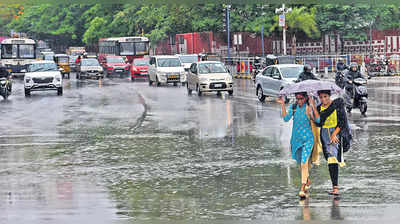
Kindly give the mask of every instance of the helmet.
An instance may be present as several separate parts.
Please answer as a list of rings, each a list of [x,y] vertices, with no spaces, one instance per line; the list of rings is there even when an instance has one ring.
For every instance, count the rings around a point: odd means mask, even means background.
[[[352,62],[350,65],[350,70],[353,71],[358,71],[358,64],[356,62]],[[356,70],[353,69],[354,67],[355,69]]]
[[[312,67],[308,64],[307,63],[304,67],[304,72],[311,72],[312,71]]]

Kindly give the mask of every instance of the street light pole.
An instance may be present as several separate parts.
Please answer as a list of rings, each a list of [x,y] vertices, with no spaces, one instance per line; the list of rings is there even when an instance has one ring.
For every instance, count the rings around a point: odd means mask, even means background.
[[[230,15],[230,11],[231,5],[226,5],[226,22],[227,38],[227,57],[229,61],[230,55],[230,20],[229,22]]]
[[[283,3],[281,8],[276,8],[275,11],[276,14],[281,14],[279,18],[279,26],[282,26],[283,28],[283,45],[284,55],[286,55],[287,54],[286,49],[286,23],[285,18],[286,14],[292,11],[292,8],[286,8],[284,3]]]

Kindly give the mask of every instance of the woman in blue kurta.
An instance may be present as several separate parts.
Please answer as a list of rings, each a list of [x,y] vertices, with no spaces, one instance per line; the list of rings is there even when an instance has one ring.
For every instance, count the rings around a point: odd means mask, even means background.
[[[285,104],[282,98],[276,100],[282,105],[282,115],[285,122],[289,122],[293,116],[293,124],[291,140],[290,142],[291,146],[291,150],[292,158],[297,161],[298,164],[300,164],[302,185],[299,194],[300,197],[306,197],[306,192],[310,184],[309,176],[310,158],[312,150],[314,143],[314,138],[310,121],[311,117],[313,116],[312,111],[316,114],[316,109],[312,110],[312,108],[306,104],[308,98],[306,93],[296,93],[296,103],[291,105],[288,112],[286,112]],[[312,107],[315,107],[314,103]]]

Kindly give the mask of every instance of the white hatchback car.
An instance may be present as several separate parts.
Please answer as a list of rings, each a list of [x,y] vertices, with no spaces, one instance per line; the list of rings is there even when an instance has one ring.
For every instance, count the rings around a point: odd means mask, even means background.
[[[199,56],[196,54],[178,54],[175,56],[178,56],[181,61],[182,65],[183,64],[185,72],[185,76],[183,83],[186,82],[187,82],[187,78],[191,64],[199,61]]]
[[[32,91],[37,91],[56,90],[58,95],[63,95],[63,81],[62,76],[60,70],[57,65],[54,61],[36,61],[29,65],[25,73],[24,82],[25,96],[30,96]]]
[[[177,84],[185,81],[185,73],[184,68],[180,60],[177,56],[154,56],[150,58],[148,71],[149,75],[149,85],[152,85],[152,83],[156,83],[158,85],[172,83],[176,86]]]
[[[189,71],[187,87],[188,93],[190,95],[194,89],[197,92],[199,96],[204,92],[215,92],[219,93],[222,91],[228,91],[229,95],[233,95],[233,82],[232,77],[227,69],[223,63],[215,61],[200,61],[192,64]]]

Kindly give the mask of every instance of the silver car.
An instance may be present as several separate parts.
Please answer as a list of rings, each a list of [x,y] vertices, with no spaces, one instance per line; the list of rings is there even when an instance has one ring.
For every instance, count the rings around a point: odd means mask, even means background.
[[[296,81],[301,73],[303,72],[304,66],[296,64],[280,64],[276,65],[272,65],[267,67],[259,73],[256,77],[256,94],[259,100],[262,102],[264,101],[266,96],[278,96],[281,89],[285,86]]]
[[[97,59],[93,58],[87,58],[85,59],[81,59],[81,61],[78,66],[77,77],[77,79],[90,78],[102,79],[104,78],[103,69],[99,63]]]

